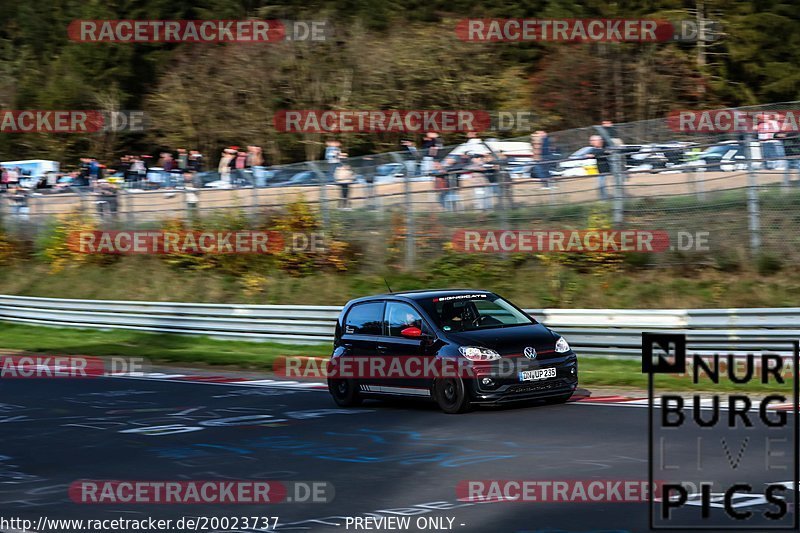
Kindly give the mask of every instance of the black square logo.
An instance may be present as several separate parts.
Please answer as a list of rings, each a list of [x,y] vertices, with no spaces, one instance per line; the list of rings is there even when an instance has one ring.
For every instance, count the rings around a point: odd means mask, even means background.
[[[667,334],[642,332],[642,372],[646,374],[663,373],[686,373],[686,338],[684,334]]]

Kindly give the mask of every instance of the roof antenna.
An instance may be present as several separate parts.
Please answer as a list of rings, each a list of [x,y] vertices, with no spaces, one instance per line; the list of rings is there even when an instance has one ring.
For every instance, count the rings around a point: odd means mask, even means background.
[[[393,292],[386,279],[387,278],[383,278],[386,285],[389,291],[389,293],[393,293]]]

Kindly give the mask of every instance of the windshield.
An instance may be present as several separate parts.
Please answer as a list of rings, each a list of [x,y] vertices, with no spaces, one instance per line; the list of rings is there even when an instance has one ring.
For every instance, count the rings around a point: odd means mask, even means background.
[[[438,326],[445,331],[469,331],[473,330],[536,324],[536,322],[509,303],[496,295],[490,294],[465,294],[435,298],[424,303],[426,309]]]
[[[719,145],[710,148],[705,151],[706,154],[723,154],[728,152],[732,150],[737,150],[737,147],[733,145]]]

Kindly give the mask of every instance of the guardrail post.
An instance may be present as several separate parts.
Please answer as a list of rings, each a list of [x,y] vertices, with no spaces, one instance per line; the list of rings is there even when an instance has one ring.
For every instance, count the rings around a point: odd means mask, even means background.
[[[760,248],[761,241],[760,236],[760,210],[758,193],[757,176],[755,171],[751,144],[753,140],[752,134],[746,134],[744,139],[745,145],[745,154],[747,162],[748,172],[747,204],[748,208],[748,228],[750,239],[750,248],[752,253],[756,253]]]

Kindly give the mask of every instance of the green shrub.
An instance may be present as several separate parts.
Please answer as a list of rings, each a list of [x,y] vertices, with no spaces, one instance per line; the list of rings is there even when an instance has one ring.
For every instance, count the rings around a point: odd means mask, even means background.
[[[783,261],[779,256],[769,253],[762,253],[757,257],[756,264],[758,273],[765,276],[773,275],[783,269]]]

